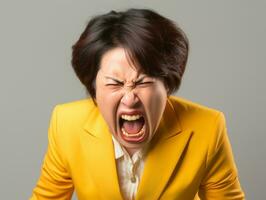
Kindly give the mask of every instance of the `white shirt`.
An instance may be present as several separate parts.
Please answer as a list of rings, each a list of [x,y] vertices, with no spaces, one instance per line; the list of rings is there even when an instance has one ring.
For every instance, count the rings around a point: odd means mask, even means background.
[[[144,166],[144,151],[140,150],[134,153],[131,159],[128,153],[119,143],[116,139],[112,136],[114,147],[115,157],[118,176],[120,188],[120,190],[125,200],[134,200],[143,170]]]

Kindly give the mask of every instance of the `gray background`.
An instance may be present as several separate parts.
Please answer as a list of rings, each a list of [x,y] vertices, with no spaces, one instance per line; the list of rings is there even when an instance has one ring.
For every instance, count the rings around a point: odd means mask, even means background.
[[[132,7],[151,8],[176,21],[184,30],[190,39],[191,49],[188,65],[181,88],[177,94],[193,101],[221,110],[225,113],[230,138],[242,186],[246,194],[247,199],[258,200],[266,199],[265,189],[266,181],[265,139],[266,109],[265,53],[266,43],[266,2],[257,0],[249,1],[234,0],[218,1],[202,1],[116,0],[99,0],[95,1],[71,0],[44,0],[5,1],[0,0],[0,96],[0,132],[1,136],[0,145],[0,198],[13,200],[26,199],[30,196],[32,189],[36,183],[47,144],[47,129],[52,108],[57,104],[84,98],[86,94],[84,89],[76,78],[71,68],[70,62],[71,56],[71,46],[75,42],[91,16],[105,12],[111,9],[122,9]]]

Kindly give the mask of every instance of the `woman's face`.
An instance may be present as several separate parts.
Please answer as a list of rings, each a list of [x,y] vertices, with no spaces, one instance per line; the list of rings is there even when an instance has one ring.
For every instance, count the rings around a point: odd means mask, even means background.
[[[139,149],[150,141],[154,135],[159,124],[166,104],[167,96],[167,91],[162,81],[156,78],[148,76],[141,72],[141,69],[129,62],[124,49],[120,47],[118,47],[108,51],[103,55],[98,73],[96,79],[96,101],[100,111],[108,126],[111,132],[116,139],[129,153]]]

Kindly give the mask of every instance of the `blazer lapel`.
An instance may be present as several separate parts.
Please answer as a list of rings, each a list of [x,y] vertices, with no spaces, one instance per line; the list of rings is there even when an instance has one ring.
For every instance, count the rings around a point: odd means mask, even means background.
[[[106,123],[96,107],[91,113],[88,120],[84,127],[86,131],[83,135],[82,142],[87,162],[88,169],[92,176],[96,185],[99,190],[98,192],[102,199],[112,199],[123,200],[120,192],[115,160],[114,154],[114,150],[112,141],[111,134]]]
[[[192,135],[192,130],[182,130],[180,122],[169,100],[157,132],[152,141],[149,148],[145,162],[144,169],[141,179],[136,198],[136,200],[151,199],[159,199],[171,176],[175,169],[178,165],[178,162],[181,162],[183,152],[184,153]]]

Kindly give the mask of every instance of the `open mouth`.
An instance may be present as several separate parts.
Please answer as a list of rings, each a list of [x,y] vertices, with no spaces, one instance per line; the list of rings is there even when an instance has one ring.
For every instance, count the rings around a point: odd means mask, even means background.
[[[142,142],[145,137],[145,120],[143,116],[138,114],[132,115],[122,114],[119,119],[119,123],[121,131],[121,134],[124,140],[134,142]]]

